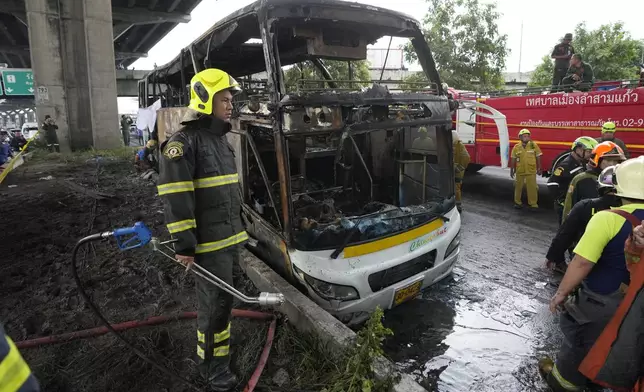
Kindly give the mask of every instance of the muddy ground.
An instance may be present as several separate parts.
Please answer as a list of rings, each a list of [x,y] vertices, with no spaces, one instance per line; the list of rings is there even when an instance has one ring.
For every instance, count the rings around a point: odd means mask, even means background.
[[[79,294],[70,271],[71,252],[76,241],[86,235],[132,225],[137,220],[142,220],[158,235],[164,236],[162,207],[151,182],[141,179],[134,169],[128,151],[123,156],[95,158],[84,156],[71,158],[54,154],[36,157],[10,174],[0,187],[0,208],[2,219],[0,238],[0,318],[10,336],[17,341],[95,327],[101,325]],[[179,266],[145,249],[122,251],[111,241],[97,242],[93,247],[80,252],[81,278],[92,298],[112,323],[195,310],[194,282]],[[111,335],[21,350],[46,392],[114,391],[186,391],[190,389],[141,360],[124,344]],[[296,334],[284,320],[280,320],[276,339],[267,368],[257,390],[320,390],[328,380],[324,380],[324,369],[334,366],[331,354],[312,337]],[[123,335],[161,364],[188,379],[198,379],[194,361],[196,320],[188,320],[126,331]],[[232,335],[233,367],[240,376],[240,391],[255,367],[266,338],[269,322],[234,319]],[[236,286],[251,294],[258,292],[239,269],[235,275]],[[115,196],[99,199],[82,193],[82,188]],[[237,308],[248,308],[239,303]],[[317,367],[321,372],[310,372]]]
[[[453,392],[469,391],[490,392],[497,391],[534,392],[547,390],[537,370],[537,362],[539,358],[556,354],[561,337],[557,324],[559,318],[548,311],[548,304],[560,280],[560,276],[555,276],[543,268],[545,254],[557,227],[555,214],[544,181],[540,179],[540,212],[518,211],[513,209],[513,184],[508,171],[497,168],[485,168],[478,174],[467,176],[464,181],[464,212],[462,216],[462,231],[461,254],[453,275],[424,292],[422,297],[393,309],[385,315],[385,325],[393,329],[395,335],[385,343],[385,351],[397,364],[401,370],[411,374],[430,391]]]

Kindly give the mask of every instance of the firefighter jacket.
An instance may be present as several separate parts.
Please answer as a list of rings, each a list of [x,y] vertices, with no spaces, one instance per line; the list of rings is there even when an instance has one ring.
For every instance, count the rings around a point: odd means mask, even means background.
[[[597,198],[599,196],[597,188],[597,180],[601,170],[596,169],[592,169],[576,175],[571,182],[568,188],[564,204],[564,208],[562,218],[562,223],[565,221],[573,206],[578,202],[585,199]]]
[[[621,201],[616,195],[608,194],[598,198],[582,200],[571,209],[570,213],[565,221],[559,228],[556,235],[553,239],[546,255],[546,259],[558,263],[565,262],[565,252],[581,238],[589,221],[596,212],[619,206],[621,205]]]
[[[537,160],[542,154],[542,153],[539,147],[534,141],[530,140],[525,146],[520,142],[515,145],[511,153],[511,157],[516,160],[516,175],[531,175],[537,173]]]
[[[0,391],[33,392],[40,392],[40,386],[12,340],[5,333],[4,329],[0,324]]]
[[[159,167],[158,194],[163,198],[166,222],[169,232],[178,240],[175,244],[175,252],[180,255],[196,255],[213,252],[241,243],[248,239],[241,220],[241,197],[233,147],[228,142],[225,135],[231,128],[230,124],[208,116],[203,116],[196,120],[182,123],[183,127],[161,146]]]
[[[459,140],[453,143],[454,165],[456,178],[463,178],[466,169],[471,159],[469,154],[463,143]]]
[[[554,169],[547,183],[548,188],[558,204],[563,205],[568,188],[574,176],[584,170],[582,165],[573,157],[571,153],[558,164]]]
[[[580,365],[579,370],[582,374],[599,385],[619,391],[642,391],[644,387],[644,344],[642,340],[642,329],[641,325],[644,318],[644,263],[640,262],[644,254],[644,248],[636,246],[630,236],[633,227],[640,224],[644,216],[644,204],[629,204],[631,211],[612,210],[619,218],[612,217],[616,223],[626,220],[620,229],[619,225],[612,231],[619,230],[616,248],[624,251],[621,264],[625,264],[629,274],[629,283],[624,297],[615,313]]]

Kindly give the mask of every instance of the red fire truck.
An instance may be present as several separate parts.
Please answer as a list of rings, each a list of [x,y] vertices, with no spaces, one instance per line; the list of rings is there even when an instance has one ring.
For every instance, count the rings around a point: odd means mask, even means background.
[[[616,136],[624,141],[632,157],[644,154],[644,89],[641,85],[641,80],[622,82],[596,82],[591,92],[549,93],[549,88],[528,89],[522,92],[507,91],[494,93],[473,93],[449,89],[454,98],[461,101],[474,100],[485,104],[501,112],[505,116],[510,139],[510,148],[500,148],[499,131],[495,123],[479,115],[471,109],[458,109],[454,115],[454,126],[473,159],[468,170],[477,171],[486,166],[499,166],[501,150],[507,152],[514,144],[518,143],[518,131],[523,128],[530,129],[533,140],[538,143],[543,152],[542,163],[543,170],[550,170],[555,160],[569,151],[572,143],[579,136],[599,137],[602,124],[607,121],[615,122],[617,129]]]

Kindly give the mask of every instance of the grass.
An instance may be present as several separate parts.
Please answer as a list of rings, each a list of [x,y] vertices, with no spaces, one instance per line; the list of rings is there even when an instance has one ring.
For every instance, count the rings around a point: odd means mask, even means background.
[[[35,148],[30,160],[34,162],[49,162],[72,163],[77,163],[86,161],[100,156],[102,158],[119,160],[118,159],[130,160],[133,161],[135,152],[138,147],[121,147],[111,150],[101,150],[91,149],[67,153],[50,152],[44,148]]]

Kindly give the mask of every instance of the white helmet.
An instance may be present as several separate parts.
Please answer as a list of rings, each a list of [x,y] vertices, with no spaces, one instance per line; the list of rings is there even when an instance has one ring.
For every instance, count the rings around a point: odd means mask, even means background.
[[[453,142],[461,141],[460,140],[459,136],[456,130],[452,130],[452,136]]]
[[[642,180],[644,177],[644,156],[639,156],[639,157],[627,160],[615,166],[613,182],[615,185],[617,196],[639,200],[644,200],[644,184]]]

